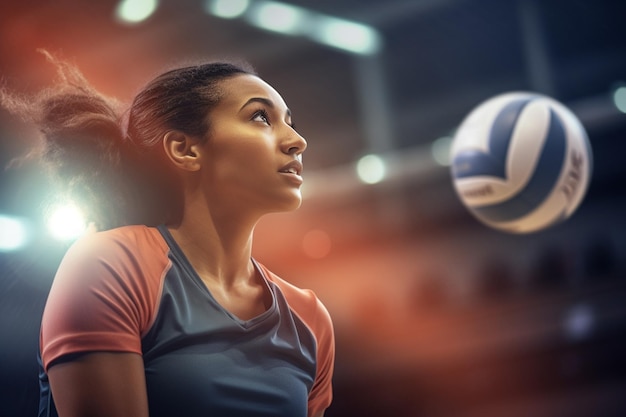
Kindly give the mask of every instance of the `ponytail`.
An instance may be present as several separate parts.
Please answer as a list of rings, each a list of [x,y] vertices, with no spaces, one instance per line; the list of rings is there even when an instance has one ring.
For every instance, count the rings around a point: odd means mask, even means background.
[[[0,102],[6,109],[39,128],[43,141],[39,156],[67,196],[86,209],[90,221],[94,222],[98,229],[107,229],[129,223],[131,215],[128,196],[131,191],[125,188],[128,183],[123,177],[129,170],[124,164],[130,160],[120,124],[120,114],[117,110],[118,104],[113,100],[103,96],[94,90],[75,67],[58,60],[45,51],[41,52],[56,66],[60,81],[57,86],[45,90],[31,97],[21,97],[4,90],[0,92]]]
[[[128,112],[127,129],[121,127],[121,113],[115,101],[100,94],[91,87],[77,68],[42,51],[49,61],[56,66],[60,80],[59,84],[32,97],[23,98],[0,89],[0,102],[4,107],[38,127],[43,137],[42,159],[50,168],[70,197],[88,209],[89,217],[99,230],[130,224],[156,225],[162,223],[176,224],[183,213],[181,188],[173,166],[168,162],[161,144],[163,136],[169,131],[174,130],[196,137],[201,141],[207,140],[211,126],[207,116],[222,98],[221,81],[239,74],[255,74],[253,69],[245,63],[216,62],[187,66],[170,70],[153,79],[135,98]]]

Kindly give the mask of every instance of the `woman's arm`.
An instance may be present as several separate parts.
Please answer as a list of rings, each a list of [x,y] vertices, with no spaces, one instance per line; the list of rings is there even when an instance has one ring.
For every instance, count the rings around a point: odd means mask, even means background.
[[[143,360],[139,354],[133,353],[120,353],[98,352],[82,355],[71,361],[54,364],[49,368],[48,373],[51,389],[59,417],[149,417]]]

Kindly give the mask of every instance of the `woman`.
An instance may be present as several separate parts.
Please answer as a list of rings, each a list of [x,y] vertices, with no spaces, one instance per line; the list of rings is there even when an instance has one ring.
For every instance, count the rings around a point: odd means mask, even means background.
[[[101,416],[322,416],[331,401],[334,344],[332,325],[326,309],[312,292],[291,286],[251,257],[254,224],[266,213],[297,209],[301,202],[302,156],[307,144],[294,128],[291,113],[279,93],[247,68],[226,63],[210,63],[171,70],[154,79],[137,95],[129,109],[125,130],[111,103],[90,88],[79,73],[70,66],[55,60],[64,81],[60,87],[42,93],[33,103],[3,94],[5,107],[29,112],[44,134],[46,149],[43,155],[75,193],[97,209],[94,220],[101,231],[83,237],[69,249],[58,270],[44,312],[41,331],[41,415],[55,415],[55,407],[60,417]]]

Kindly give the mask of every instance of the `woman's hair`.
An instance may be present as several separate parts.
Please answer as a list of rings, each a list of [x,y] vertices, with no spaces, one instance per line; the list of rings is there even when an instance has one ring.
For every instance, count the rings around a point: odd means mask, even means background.
[[[88,208],[89,217],[100,230],[128,224],[154,224],[178,221],[181,211],[179,189],[176,177],[165,160],[163,146],[157,146],[168,131],[176,130],[205,141],[210,128],[209,111],[218,104],[222,94],[219,81],[240,74],[256,74],[247,64],[217,62],[186,66],[167,71],[151,81],[138,93],[127,111],[123,113],[118,102],[99,93],[91,86],[76,67],[42,51],[56,67],[60,80],[59,84],[32,97],[25,97],[10,93],[4,89],[0,91],[0,101],[6,109],[38,127],[43,137],[41,157],[71,198]]]

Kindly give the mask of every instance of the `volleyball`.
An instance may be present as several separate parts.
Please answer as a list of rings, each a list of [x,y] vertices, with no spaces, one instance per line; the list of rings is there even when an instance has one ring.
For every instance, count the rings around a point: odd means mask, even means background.
[[[548,96],[527,92],[510,92],[495,96],[479,104],[463,119],[454,136],[451,147],[451,173],[455,190],[462,203],[474,217],[489,227],[510,233],[533,233],[550,227],[568,219],[580,205],[588,188],[592,170],[592,153],[587,134],[580,120],[563,104]]]

